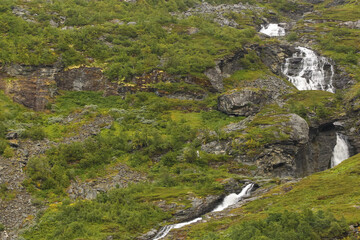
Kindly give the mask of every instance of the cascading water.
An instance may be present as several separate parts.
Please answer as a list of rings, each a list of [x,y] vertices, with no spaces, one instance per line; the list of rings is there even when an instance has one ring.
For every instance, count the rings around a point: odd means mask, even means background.
[[[260,32],[267,35],[271,37],[281,36],[285,36],[285,29],[277,24],[272,23],[264,27],[263,24]]]
[[[241,200],[242,198],[250,196],[251,190],[253,189],[254,185],[255,184],[251,183],[245,186],[239,194],[232,193],[225,197],[221,204],[220,204],[211,212],[218,212],[223,210],[230,206],[235,204]],[[167,225],[161,228],[153,239],[154,240],[158,240],[163,238],[173,229],[178,229],[191,224],[199,221],[202,220],[202,217],[198,217],[190,221],[171,225]]]
[[[333,151],[333,155],[331,161],[331,167],[333,167],[339,164],[344,160],[350,157],[348,144],[347,141],[346,137],[344,135],[337,133],[336,135],[337,137],[336,144]]]
[[[167,225],[160,229],[160,230],[154,238],[153,240],[156,240],[164,238],[172,229],[178,229],[191,224],[199,221],[203,219],[200,217],[195,219],[194,219],[190,221],[176,224],[171,225]]]
[[[319,56],[313,51],[309,49],[302,47],[295,47],[300,51],[293,54],[292,58],[287,58],[283,68],[283,73],[288,79],[297,89],[302,90],[319,90],[328,91],[334,93],[335,90],[332,84],[334,73],[334,68],[327,58]]]
[[[232,205],[233,205],[240,201],[242,198],[250,196],[250,193],[254,185],[253,183],[246,185],[239,194],[237,194],[233,193],[225,197],[222,203],[213,210],[212,212],[216,212],[221,211]]]

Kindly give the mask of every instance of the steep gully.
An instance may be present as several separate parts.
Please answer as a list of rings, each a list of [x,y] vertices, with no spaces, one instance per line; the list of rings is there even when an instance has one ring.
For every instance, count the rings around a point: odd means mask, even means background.
[[[214,209],[210,212],[219,212],[235,204],[241,200],[246,197],[249,197],[255,185],[254,183],[248,183],[242,190],[239,194],[233,193],[230,194],[224,198],[221,204],[220,204]],[[201,221],[204,218],[200,217],[195,218],[189,221],[176,224],[168,225],[165,226],[160,229],[153,239],[154,240],[158,240],[163,238],[167,236],[169,232],[173,229],[178,229],[191,224],[194,223]]]
[[[299,46],[295,48],[299,51],[294,53],[292,57],[285,59],[285,63],[282,70],[283,73],[294,86],[299,90],[321,90],[335,93],[335,89],[333,85],[334,67],[328,59],[318,55],[310,49]],[[336,132],[336,144],[333,150],[331,161],[331,168],[339,164],[344,160],[350,157],[349,148],[349,144],[346,136],[340,133]],[[268,36],[282,36],[283,32],[285,34],[279,26],[275,24],[270,24],[268,27]],[[260,30],[265,32],[264,27]],[[278,35],[275,34],[277,31]]]

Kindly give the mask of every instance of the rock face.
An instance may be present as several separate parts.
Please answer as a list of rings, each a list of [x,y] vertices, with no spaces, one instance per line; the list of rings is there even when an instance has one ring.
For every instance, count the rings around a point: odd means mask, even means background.
[[[334,125],[332,123],[328,123],[318,127],[319,128],[311,128],[309,134],[309,143],[301,154],[296,158],[297,172],[297,176],[301,177],[309,175],[315,172],[323,171],[330,168],[331,159],[333,154],[333,150],[336,144],[336,133]]]
[[[261,151],[253,155],[248,155],[245,150],[245,154],[237,151],[239,148],[246,147],[247,142],[243,139],[237,138],[210,142],[203,145],[201,149],[206,152],[214,154],[225,154],[233,156],[235,160],[245,165],[257,165],[256,175],[272,177],[303,177],[313,173],[325,170],[330,167],[331,159],[336,141],[336,129],[332,121],[318,126],[309,126],[305,120],[296,114],[280,114],[273,118],[282,120],[272,125],[257,125],[257,128],[265,130],[271,128],[276,129],[272,141],[266,144],[262,148],[256,147]],[[252,123],[256,117],[249,117],[239,122],[230,124],[222,129],[224,132],[237,135],[246,135],[246,130]],[[286,139],[275,137],[283,132],[288,136]],[[353,137],[349,136],[349,143],[353,146]],[[259,140],[254,139],[255,143]],[[351,156],[355,151],[353,149]]]
[[[258,53],[259,54],[262,61],[267,67],[269,67],[272,72],[277,75],[282,76],[282,66],[285,61],[285,59],[293,55],[294,52],[296,52],[295,46],[293,46],[286,44],[270,44],[272,45],[257,46],[253,46],[253,47]]]
[[[275,142],[267,146],[262,153],[255,157],[255,162],[258,167],[258,172],[262,174],[268,175],[279,176],[277,177],[293,176],[298,174],[298,170],[296,165],[294,161],[298,156],[302,154],[303,148],[306,147],[309,140],[309,127],[307,123],[304,119],[299,116],[295,114],[286,114],[288,115],[278,116],[283,118],[285,117],[289,120],[282,123],[284,129],[288,129],[289,138],[286,140]]]
[[[56,90],[55,75],[60,69],[56,67],[52,66],[44,66],[36,67],[20,65],[14,65],[10,66],[5,66],[3,69],[3,73],[0,77],[0,89],[4,90],[5,93],[13,97],[14,101],[24,105],[25,106],[37,110],[43,110],[51,98],[55,96]]]
[[[228,77],[235,72],[239,70],[243,69],[239,61],[247,52],[242,50],[237,52],[233,55],[225,58],[217,62],[214,68],[207,69],[204,73],[209,79],[213,87],[218,91],[222,91],[223,89],[223,78]]]
[[[264,91],[255,90],[250,88],[245,88],[230,94],[226,94],[219,97],[218,102],[218,108],[219,110],[228,114],[240,116],[248,116],[253,115],[260,111],[260,105],[265,105],[264,100],[267,101],[263,97]]]
[[[239,90],[235,90],[230,93],[222,95],[218,99],[218,109],[223,112],[227,114],[241,116],[250,116],[255,114],[260,111],[261,107],[267,104],[282,101],[278,98],[284,94],[290,93],[293,89],[281,79],[274,77],[270,76],[263,79],[258,79],[252,82],[246,82],[241,85],[245,86]]]
[[[105,78],[100,68],[95,68],[81,67],[76,69],[65,70],[58,73],[55,77],[55,79],[58,89],[62,90],[79,91],[100,91],[105,89],[105,85],[106,83]]]

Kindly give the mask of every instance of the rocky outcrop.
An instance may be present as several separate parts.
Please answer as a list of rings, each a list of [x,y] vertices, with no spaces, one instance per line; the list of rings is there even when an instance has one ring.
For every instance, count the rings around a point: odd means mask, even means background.
[[[102,72],[101,68],[79,67],[81,68],[75,68],[67,70],[64,70],[55,75],[55,80],[56,84],[59,90],[80,91],[104,91],[106,83],[106,79]]]
[[[305,120],[296,114],[280,114],[282,115],[271,116],[279,121],[270,124],[266,123],[255,126],[263,132],[273,129],[271,141],[265,144],[256,147],[257,154],[247,154],[251,150],[248,146],[247,135],[247,129],[254,125],[252,121],[256,121],[256,117],[249,117],[237,123],[230,124],[222,129],[226,133],[237,136],[244,136],[241,138],[229,138],[225,140],[213,141],[203,144],[201,148],[203,151],[214,154],[230,155],[237,161],[245,165],[253,165],[257,166],[256,175],[275,177],[303,177],[330,168],[331,160],[334,147],[336,143],[336,132],[339,131],[334,125],[332,121],[321,123],[323,124],[309,126]],[[350,134],[349,139],[350,144],[354,145],[354,138]],[[264,141],[261,139],[253,139],[254,143]],[[356,150],[354,148],[350,155],[354,154]],[[279,135],[288,136],[285,138],[279,136]],[[359,137],[357,141],[360,143]],[[242,149],[239,153],[238,149]]]
[[[281,122],[282,127],[287,133],[289,137],[285,140],[282,140],[274,142],[265,147],[265,148],[260,154],[255,157],[255,162],[258,167],[258,172],[265,175],[269,174],[275,176],[281,177],[297,175],[298,170],[296,165],[294,162],[298,155],[301,155],[303,149],[307,144],[309,140],[309,127],[307,123],[304,119],[299,116],[295,114],[286,114],[288,115],[278,116],[282,118],[286,117],[289,120]]]
[[[92,181],[86,182],[78,182],[76,181],[71,183],[71,185],[67,191],[71,199],[86,199],[90,200],[95,199],[98,193],[105,192],[113,188],[123,188],[127,187],[129,183],[136,183],[144,181],[147,179],[143,174],[130,169],[126,164],[120,164],[114,167],[115,175],[103,178],[99,178]]]
[[[252,47],[258,52],[258,53],[263,63],[275,74],[279,76],[282,76],[282,69],[284,62],[285,64],[285,59],[291,57],[296,50],[295,47],[297,46],[293,46],[286,44],[267,44],[269,45],[260,46],[256,45]]]
[[[238,90],[234,90],[219,97],[218,100],[218,109],[223,112],[230,115],[245,116],[250,116],[255,114],[259,112],[261,108],[267,104],[273,103],[277,102],[277,103],[281,102],[280,96],[290,93],[292,90],[292,88],[282,80],[275,77],[269,76],[266,78],[258,79],[254,81],[245,82],[240,85],[245,86]]]
[[[244,55],[248,52],[244,50],[239,50],[241,51],[238,51],[234,54],[216,62],[214,68],[210,68],[205,71],[204,73],[209,79],[213,87],[218,91],[222,91],[223,89],[223,79],[230,76],[232,74],[239,70],[243,69],[243,67],[240,62],[239,60],[244,57]]]
[[[260,111],[260,107],[265,104],[266,98],[263,98],[264,91],[255,89],[248,88],[244,88],[240,90],[230,94],[226,94],[219,97],[218,102],[218,109],[223,112],[228,114],[240,116],[248,116],[253,115]]]
[[[221,202],[224,197],[224,195],[211,195],[204,198],[197,198],[195,197],[188,200],[191,200],[191,207],[177,212],[174,215],[174,220],[178,222],[182,222],[191,220],[211,211]]]
[[[360,29],[360,20],[356,20],[358,21],[349,21],[338,24],[342,27],[346,27],[352,29]]]
[[[301,154],[296,158],[297,172],[297,176],[300,177],[306,176],[316,172],[323,171],[331,167],[331,159],[333,155],[333,151],[336,144],[336,131],[334,125],[331,123],[327,123],[315,128],[310,128],[309,135],[309,143]]]
[[[55,76],[60,70],[60,68],[53,66],[39,66],[39,67],[20,65],[13,65],[9,66],[3,66],[3,72],[0,76],[0,89],[4,90],[4,92],[12,97],[14,101],[24,105],[25,106],[37,110],[43,110],[56,93],[56,89]]]
[[[244,13],[244,11],[253,11],[262,12],[263,8],[253,5],[245,4],[241,3],[235,4],[228,4],[212,5],[206,2],[202,2],[202,3],[193,8],[188,9],[187,11],[180,14],[176,13],[171,14],[176,15],[181,18],[189,17],[195,15],[210,15],[214,17],[214,21],[218,23],[221,26],[237,27],[239,24],[232,19],[225,16],[230,13]]]

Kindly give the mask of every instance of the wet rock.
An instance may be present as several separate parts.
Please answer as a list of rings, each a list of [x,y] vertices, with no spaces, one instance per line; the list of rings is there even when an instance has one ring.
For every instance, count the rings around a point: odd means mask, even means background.
[[[174,218],[176,222],[182,222],[191,220],[196,218],[214,209],[222,200],[224,196],[225,195],[211,195],[204,198],[195,198],[197,197],[192,198],[192,207],[182,210],[179,211],[174,214]]]

